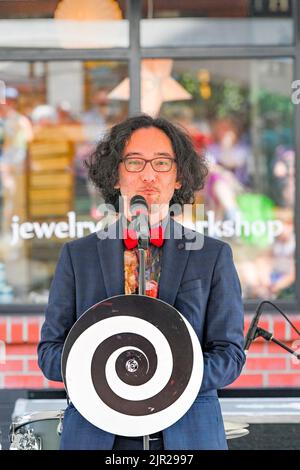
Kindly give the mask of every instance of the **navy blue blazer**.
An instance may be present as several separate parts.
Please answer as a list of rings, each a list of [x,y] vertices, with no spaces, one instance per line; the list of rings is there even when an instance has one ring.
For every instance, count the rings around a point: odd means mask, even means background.
[[[174,424],[163,431],[165,449],[172,450],[227,449],[227,447],[221,411],[216,391],[233,382],[240,374],[245,361],[243,329],[243,308],[240,285],[234,265],[230,246],[224,242],[202,235],[203,247],[191,250],[187,249],[187,242],[194,246],[195,232],[185,229],[181,240],[183,227],[171,219],[171,238],[165,241],[162,251],[162,262],[159,286],[159,298],[173,306],[184,315],[194,328],[201,344],[204,358],[204,371],[202,384],[197,398],[186,414]],[[124,276],[123,243],[121,239],[112,240],[99,232],[67,243],[63,246],[49,294],[49,301],[38,347],[38,359],[40,368],[48,379],[62,382],[61,369],[61,356],[64,342],[69,331],[76,320],[89,308],[103,299],[116,295],[124,294]],[[82,417],[71,403],[65,411],[61,445],[61,449],[112,449],[115,436],[95,427]],[[118,223],[112,225],[109,229],[117,227]]]

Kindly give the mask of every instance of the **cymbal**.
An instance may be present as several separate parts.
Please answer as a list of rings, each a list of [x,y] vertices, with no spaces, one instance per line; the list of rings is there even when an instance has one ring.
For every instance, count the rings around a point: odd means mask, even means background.
[[[248,423],[232,422],[224,420],[224,427],[226,432],[234,431],[242,428],[246,428],[250,426],[249,425]]]
[[[119,295],[101,301],[86,311],[73,326],[66,339],[62,355],[62,375],[68,395],[77,410],[90,422],[97,427],[113,434],[128,436],[137,436],[153,434],[170,426],[180,419],[189,409],[199,392],[203,373],[203,358],[200,344],[196,334],[189,322],[173,307],[158,299],[140,295]]]
[[[243,437],[249,434],[249,430],[248,429],[240,428],[240,429],[227,432],[226,433],[226,440],[231,439]]]

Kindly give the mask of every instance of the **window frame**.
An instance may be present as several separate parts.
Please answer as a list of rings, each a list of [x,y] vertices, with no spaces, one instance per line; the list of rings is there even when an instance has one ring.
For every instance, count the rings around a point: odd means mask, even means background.
[[[28,62],[41,61],[101,60],[118,60],[128,63],[130,86],[129,115],[134,115],[140,112],[141,79],[140,78],[141,60],[148,58],[164,58],[197,60],[202,59],[243,59],[276,58],[288,57],[294,59],[294,80],[300,79],[300,3],[296,0],[292,0],[293,32],[294,41],[291,45],[281,46],[246,46],[190,47],[172,48],[168,47],[150,48],[141,48],[140,41],[140,26],[142,6],[140,0],[127,0],[127,18],[129,22],[129,48],[88,49],[74,49],[66,50],[62,49],[16,48],[0,48],[0,61],[24,61]],[[296,184],[294,219],[295,223],[296,247],[295,253],[296,269],[296,280],[295,299],[291,301],[274,300],[278,306],[289,313],[300,312],[300,264],[296,262],[300,257],[300,217],[298,209],[300,205],[300,133],[295,131],[300,128],[300,105],[294,105],[294,141],[296,156],[295,164]],[[0,315],[40,314],[46,309],[46,304],[19,304],[0,304]],[[245,311],[252,312],[257,308],[260,299],[246,300],[244,304]],[[273,311],[271,307],[264,310]]]

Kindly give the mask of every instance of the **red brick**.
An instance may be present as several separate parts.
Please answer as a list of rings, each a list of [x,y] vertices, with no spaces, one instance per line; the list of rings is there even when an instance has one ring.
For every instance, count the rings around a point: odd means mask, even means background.
[[[6,341],[7,337],[6,330],[6,324],[5,322],[1,322],[0,325],[0,340],[5,341]]]
[[[290,368],[293,370],[298,370],[300,373],[300,360],[295,357],[291,359],[289,365],[290,363]]]
[[[232,384],[227,388],[242,387],[261,387],[263,384],[263,376],[259,374],[252,374],[254,375],[247,374],[243,374]]]
[[[4,364],[0,364],[0,372],[23,371],[23,361],[19,360],[7,360]]]
[[[270,324],[268,320],[262,317],[261,317],[258,323],[258,325],[259,327],[264,329],[268,331],[270,331]]]
[[[275,338],[279,340],[285,340],[287,339],[286,330],[287,323],[285,319],[281,318],[283,319],[274,319],[274,325],[273,330],[272,332]]]
[[[270,326],[269,315],[265,315],[261,316],[259,321],[258,326],[269,331],[270,330]],[[255,313],[254,313],[250,315],[245,315],[244,320],[244,334],[246,335],[249,329],[251,323],[255,315]]]
[[[37,345],[31,344],[26,344],[22,343],[24,344],[13,344],[15,345],[7,344],[6,347],[6,352],[7,356],[12,355],[32,355],[36,356],[37,354]]]
[[[267,345],[267,350],[268,354],[271,354],[288,355],[290,354],[278,345],[272,342],[268,342]],[[289,347],[290,347],[290,344],[287,342],[283,342]]]
[[[245,316],[244,323],[244,335],[246,335],[249,329],[251,322],[251,318],[246,318]]]
[[[280,387],[299,387],[300,385],[300,374],[296,372],[297,373],[285,374],[270,374],[268,377],[268,384],[269,386]]]
[[[11,376],[5,376],[4,379],[4,386],[7,388],[43,388],[44,384],[44,378],[41,374],[41,376],[37,375],[13,375]]]
[[[49,379],[48,383],[48,387],[51,388],[65,389],[64,388],[64,383],[55,381],[50,381]]]
[[[290,326],[290,331],[289,338],[287,339],[295,340],[300,339],[300,335],[291,327]],[[296,320],[292,317],[290,318],[295,327],[300,331],[300,319]]]
[[[287,366],[285,358],[252,358],[248,357],[246,361],[246,370],[255,370],[260,371],[258,370],[264,371],[269,370],[286,369]]]
[[[267,342],[262,336],[258,336],[254,341],[257,343],[267,343]]]
[[[28,370],[31,371],[40,371],[41,369],[39,368],[37,360],[28,360]]]
[[[36,323],[30,322],[28,324],[28,342],[32,343],[36,343],[39,341],[40,337],[40,328],[39,323],[35,322]]]
[[[300,338],[297,339],[292,341],[291,341],[290,345],[291,349],[295,351],[299,354],[300,354]]]
[[[294,370],[299,370],[300,372],[300,358],[298,359],[297,357],[290,355],[289,355],[287,359],[287,363],[290,368]],[[299,355],[300,353],[300,349],[299,347],[297,348],[291,348],[294,349]]]
[[[264,342],[259,342],[255,340],[250,346],[248,354],[248,356],[251,356],[251,353],[265,353],[267,350],[268,345]]]
[[[11,342],[14,343],[19,343],[23,342],[23,325],[22,321],[17,321],[19,322],[13,321],[12,320],[11,327]]]

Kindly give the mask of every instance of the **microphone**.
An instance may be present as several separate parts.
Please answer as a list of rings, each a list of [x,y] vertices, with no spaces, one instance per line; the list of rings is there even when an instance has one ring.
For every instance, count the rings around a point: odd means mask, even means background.
[[[140,195],[136,195],[132,197],[130,201],[130,210],[133,215],[140,212],[149,214],[148,213],[148,205],[144,197]]]
[[[149,222],[148,205],[144,197],[140,195],[136,195],[131,198],[130,203],[130,211],[132,215],[133,227],[137,234],[139,246],[141,248],[147,249],[149,242],[150,235],[149,228]]]
[[[261,310],[262,306],[265,302],[261,302],[257,309],[256,313],[251,323],[245,339],[244,351],[247,354],[249,348],[252,342],[255,338],[255,336],[257,329],[258,322],[261,314]]]

